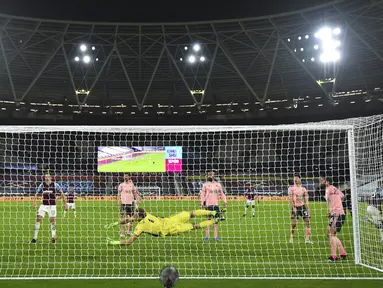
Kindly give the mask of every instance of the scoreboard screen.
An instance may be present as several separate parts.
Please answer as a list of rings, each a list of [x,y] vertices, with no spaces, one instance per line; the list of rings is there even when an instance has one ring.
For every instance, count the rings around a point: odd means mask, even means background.
[[[109,146],[100,146],[98,149],[98,172],[175,172],[182,172],[182,146],[151,146],[131,147]]]

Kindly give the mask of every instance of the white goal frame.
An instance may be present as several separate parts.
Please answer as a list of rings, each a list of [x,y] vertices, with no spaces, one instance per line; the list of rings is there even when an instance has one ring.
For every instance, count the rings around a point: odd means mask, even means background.
[[[131,126],[108,126],[106,131],[104,126],[4,126],[0,126],[0,133],[25,133],[58,132],[90,132],[99,133],[104,131],[110,133],[136,133],[144,131],[147,133],[154,133],[209,132],[244,131],[267,131],[269,132],[280,131],[340,131],[347,132],[348,138],[348,151],[350,178],[351,200],[354,207],[358,207],[358,193],[356,163],[355,138],[355,127],[352,125],[336,125],[337,121],[332,122],[334,123],[325,122],[301,124],[270,126],[213,126]],[[360,233],[358,209],[356,208],[352,213],[354,238],[353,240],[355,260],[355,265],[360,265],[382,272],[383,270],[367,265],[362,262],[361,251]],[[21,280],[60,279],[142,279],[142,277],[115,276],[111,277],[73,277],[69,276],[63,277],[2,277],[0,274],[0,280],[13,280],[17,279]],[[186,275],[181,277],[188,279],[244,279],[244,277],[225,277],[221,276],[213,277],[196,276],[190,277]],[[163,194],[160,187],[154,186],[137,186],[137,192],[150,189],[157,192],[157,197]],[[275,279],[328,279],[327,277],[308,277],[292,277],[280,276]],[[369,277],[336,277],[337,280],[348,279],[366,279],[383,280],[383,278]],[[271,279],[276,277],[263,277],[247,276],[246,279]],[[158,277],[143,277],[146,279],[155,279]]]

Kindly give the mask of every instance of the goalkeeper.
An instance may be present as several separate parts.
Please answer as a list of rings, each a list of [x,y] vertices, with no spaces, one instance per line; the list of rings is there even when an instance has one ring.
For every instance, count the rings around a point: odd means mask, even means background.
[[[185,211],[175,215],[165,218],[156,217],[148,213],[142,208],[138,208],[129,219],[122,219],[112,224],[106,225],[106,229],[116,226],[120,224],[122,225],[129,221],[140,221],[137,225],[131,237],[120,241],[116,241],[108,239],[108,244],[115,245],[130,245],[144,233],[149,234],[156,237],[173,236],[188,232],[192,230],[205,228],[224,220],[226,218],[220,217],[194,224],[189,223],[190,219],[195,217],[216,216],[217,211],[202,210],[202,209],[189,212]]]

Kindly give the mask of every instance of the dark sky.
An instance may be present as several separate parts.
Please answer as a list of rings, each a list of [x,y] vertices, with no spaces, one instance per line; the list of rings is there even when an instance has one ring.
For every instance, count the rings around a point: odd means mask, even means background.
[[[253,0],[242,1],[224,0],[219,1],[215,0],[187,0],[169,1],[122,0],[118,1],[112,0],[95,0],[91,1],[87,0],[49,0],[0,0],[0,13],[22,16],[67,20],[125,22],[138,22],[197,21],[248,17],[252,17],[291,11],[329,2],[330,0]]]

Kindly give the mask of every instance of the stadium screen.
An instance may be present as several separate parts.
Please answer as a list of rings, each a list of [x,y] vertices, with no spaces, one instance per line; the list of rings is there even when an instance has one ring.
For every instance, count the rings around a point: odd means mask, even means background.
[[[117,147],[115,146],[109,147],[102,146],[98,148],[98,172],[182,172],[182,147],[178,146],[154,146],[132,147]]]

